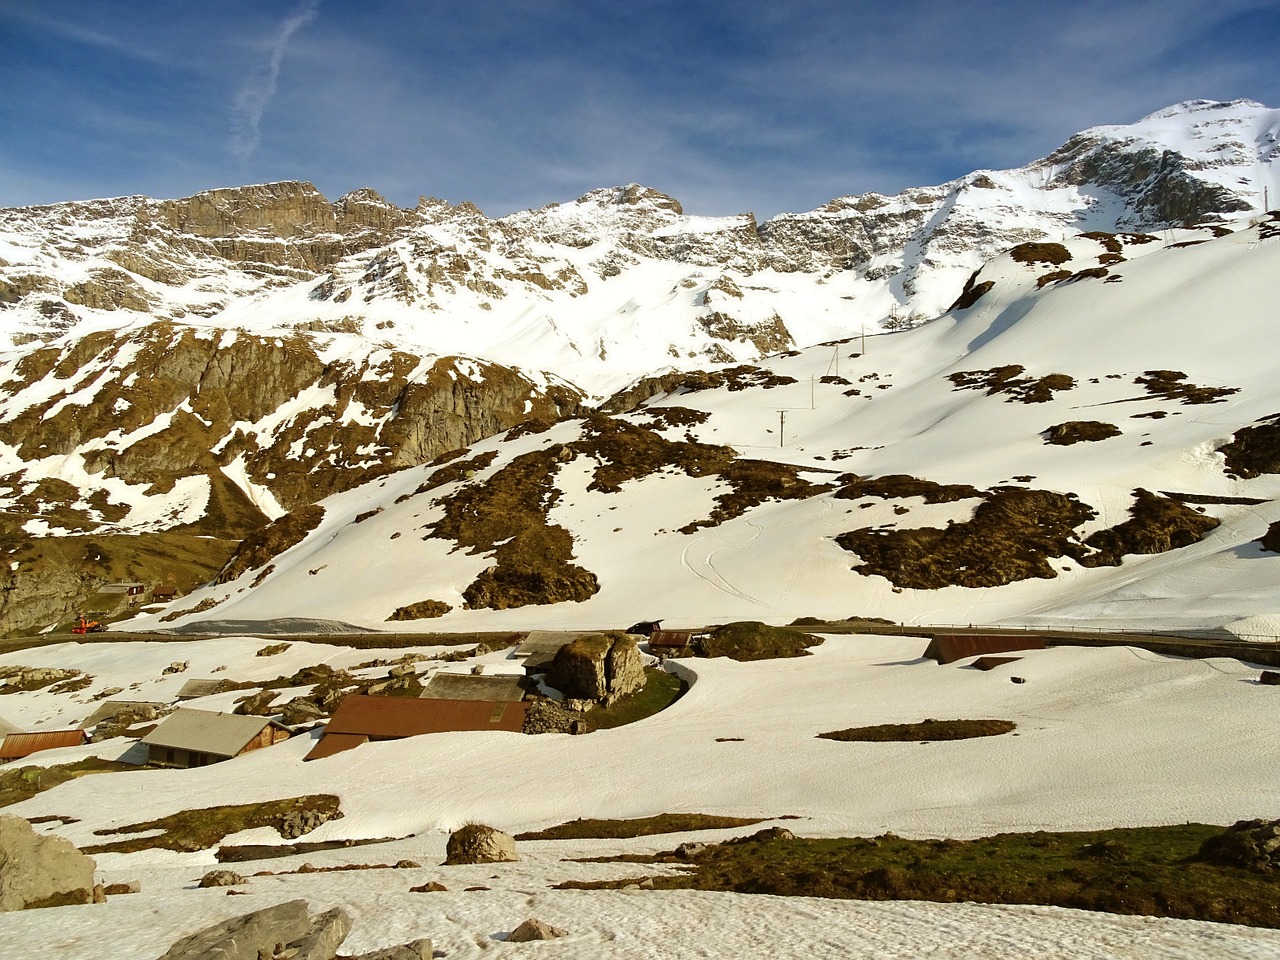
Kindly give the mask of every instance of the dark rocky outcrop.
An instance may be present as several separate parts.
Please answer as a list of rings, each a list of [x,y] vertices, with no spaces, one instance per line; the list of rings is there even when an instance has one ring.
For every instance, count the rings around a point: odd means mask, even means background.
[[[1280,873],[1280,820],[1266,820],[1256,819],[1238,822],[1221,834],[1210,838],[1202,844],[1196,859],[1228,864],[1270,875]]]
[[[643,663],[633,638],[618,632],[579,637],[560,649],[548,668],[546,683],[573,700],[588,700],[607,703],[643,687],[645,682]]]

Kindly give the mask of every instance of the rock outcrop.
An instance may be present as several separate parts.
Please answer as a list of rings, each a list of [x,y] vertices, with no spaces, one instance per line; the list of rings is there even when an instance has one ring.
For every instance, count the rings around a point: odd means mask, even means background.
[[[643,662],[634,639],[625,634],[614,632],[579,638],[561,648],[548,668],[547,684],[573,700],[589,700],[606,703],[642,688],[645,682]]]
[[[445,865],[451,865],[519,861],[514,837],[487,825],[479,824],[467,824],[452,833],[447,843]]]
[[[1199,850],[1198,859],[1237,866],[1269,875],[1280,873],[1280,820],[1249,820],[1238,822],[1224,832],[1205,841]]]
[[[531,918],[524,921],[507,936],[507,942],[520,943],[549,940],[559,938],[567,935],[568,931],[536,918]]]
[[[80,852],[70,841],[60,837],[38,835],[26,819],[10,815],[0,815],[0,912],[94,902],[94,859]]]

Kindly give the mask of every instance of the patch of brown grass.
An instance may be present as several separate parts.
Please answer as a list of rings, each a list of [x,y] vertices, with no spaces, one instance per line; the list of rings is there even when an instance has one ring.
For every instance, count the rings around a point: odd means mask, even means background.
[[[630,839],[639,837],[706,830],[727,829],[753,825],[771,818],[739,818],[698,813],[666,813],[649,817],[630,819],[578,819],[539,831],[516,834],[515,839],[521,841],[530,840]]]
[[[1130,508],[1130,518],[1118,525],[1092,534],[1084,543],[1096,552],[1079,558],[1082,565],[1089,567],[1119,565],[1124,555],[1146,555],[1163,553],[1198,542],[1221,523],[1215,518],[1204,515],[1176,500],[1138,488],[1133,491],[1134,501]]]
[[[1009,255],[1014,261],[1027,264],[1044,263],[1054,265],[1059,265],[1073,259],[1070,252],[1062,243],[1042,242],[1027,242],[1016,246],[1009,251]]]
[[[860,478],[849,475],[840,476],[837,481],[845,484],[833,495],[838,499],[856,500],[865,497],[876,497],[884,499],[900,499],[919,497],[929,504],[951,502],[984,496],[983,492],[968,484],[943,484],[907,475],[894,474],[875,478]]]
[[[717,628],[704,637],[695,641],[697,655],[713,658],[723,656],[740,661],[748,661],[805,656],[809,655],[808,647],[819,645],[823,642],[821,638],[789,628],[777,627],[754,621],[743,621],[726,624]]]
[[[1227,475],[1234,478],[1249,479],[1265,474],[1280,474],[1280,413],[1267,417],[1255,424],[1236,431],[1231,441],[1217,449],[1224,455]]]
[[[909,724],[886,724],[858,727],[818,734],[818,738],[847,742],[905,742],[950,741],[1000,735],[1011,732],[1017,728],[1013,721],[991,719],[975,720],[943,720],[927,719],[921,722]]]
[[[981,283],[975,283],[980,271],[974,271],[968,279],[960,295],[948,309],[948,312],[959,310],[968,309],[975,305],[982,297],[994,287],[994,281],[988,280]]]
[[[1206,404],[1223,402],[1225,398],[1239,392],[1239,388],[1229,387],[1206,387],[1187,382],[1187,375],[1181,371],[1171,370],[1150,370],[1135,379],[1135,383],[1141,385],[1151,395],[1190,405]]]
[[[396,621],[426,619],[436,618],[444,615],[452,610],[452,606],[442,601],[432,599],[428,599],[397,608],[386,620],[391,621]]]
[[[714,844],[688,860],[694,872],[652,878],[657,889],[698,889],[790,896],[813,896],[845,899],[1040,904],[1121,914],[1159,916],[1280,928],[1280,904],[1275,895],[1275,879],[1241,867],[1199,860],[1201,844],[1223,832],[1222,826],[1186,825],[1075,832],[1005,834],[973,840],[906,840],[888,833],[876,838],[806,839],[752,839],[736,844]]]
[[[324,509],[316,503],[286,514],[269,524],[253,532],[244,540],[215,580],[219,584],[230,582],[249,570],[260,568],[279,555],[302,541],[324,519]]]
[[[1055,373],[1040,377],[1021,377],[1026,368],[1018,364],[1010,364],[999,367],[982,370],[960,371],[947,376],[957,389],[985,390],[988,395],[1005,394],[1008,398],[1005,402],[1041,403],[1053,400],[1053,393],[1073,389],[1076,381],[1066,374]]]
[[[1121,435],[1121,431],[1114,424],[1096,421],[1069,421],[1051,426],[1044,431],[1045,443],[1056,445],[1070,445],[1082,442],[1094,442]]]
[[[899,530],[865,528],[838,535],[835,542],[862,557],[862,563],[852,569],[865,575],[881,575],[900,588],[935,589],[946,586],[993,587],[1031,578],[1051,579],[1057,575],[1049,562],[1053,558],[1078,555],[1082,550],[1074,529],[1097,514],[1070,494],[1003,486],[988,492],[970,521],[939,528],[930,527]]]
[[[124,826],[93,831],[98,836],[144,833],[155,830],[163,830],[160,835],[132,838],[83,847],[82,852],[92,855],[100,853],[129,853],[152,849],[195,851],[211,848],[228,835],[252,828],[267,826],[278,829],[290,813],[309,810],[324,813],[332,820],[341,816],[338,796],[320,794],[247,804],[219,806],[182,811],[159,819]]]

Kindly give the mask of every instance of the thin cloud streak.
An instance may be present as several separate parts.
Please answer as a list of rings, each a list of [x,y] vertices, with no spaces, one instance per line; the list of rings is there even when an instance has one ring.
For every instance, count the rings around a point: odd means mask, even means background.
[[[282,22],[271,45],[267,61],[254,71],[236,95],[232,109],[230,151],[240,161],[248,160],[257,150],[261,141],[260,125],[266,110],[277,89],[279,74],[285,51],[290,39],[297,30],[315,19],[320,0],[304,0]]]

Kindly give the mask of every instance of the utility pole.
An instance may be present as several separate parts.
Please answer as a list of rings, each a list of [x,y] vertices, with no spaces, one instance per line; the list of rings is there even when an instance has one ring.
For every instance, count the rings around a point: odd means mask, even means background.
[[[811,374],[811,410],[816,409],[816,380],[815,376]]]
[[[785,428],[785,418],[786,410],[779,409],[780,422],[779,429],[780,447],[784,446]]]

